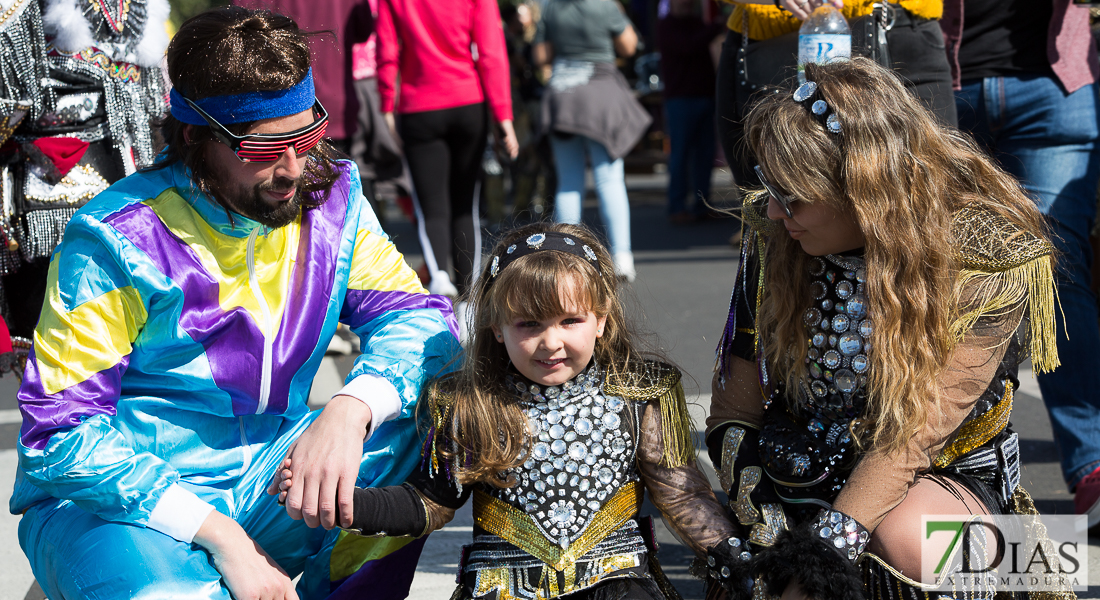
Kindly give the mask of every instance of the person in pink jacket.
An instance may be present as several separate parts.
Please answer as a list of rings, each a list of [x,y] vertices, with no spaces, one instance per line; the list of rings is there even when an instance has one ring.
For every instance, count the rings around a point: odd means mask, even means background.
[[[429,290],[454,297],[465,290],[478,267],[481,243],[476,211],[476,189],[489,128],[488,113],[497,122],[494,132],[506,153],[514,158],[519,151],[513,127],[508,61],[497,0],[456,0],[444,6],[431,0],[381,0],[378,9],[378,83],[382,111],[387,123],[401,141],[413,183],[420,239],[431,276]],[[453,263],[455,279],[451,279],[449,263]]]

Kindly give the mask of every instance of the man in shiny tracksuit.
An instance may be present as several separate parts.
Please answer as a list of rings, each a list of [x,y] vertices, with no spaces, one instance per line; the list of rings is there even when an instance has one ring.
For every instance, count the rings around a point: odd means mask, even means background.
[[[449,300],[427,294],[380,227],[363,194],[354,162],[339,159],[323,139],[328,114],[315,98],[307,39],[290,18],[228,6],[185,22],[168,49],[172,112],[161,127],[167,146],[153,167],[121,180],[77,212],[53,258],[45,302],[19,397],[23,420],[19,443],[20,462],[10,510],[23,514],[18,535],[39,583],[50,598],[297,598],[290,578],[304,572],[296,592],[307,599],[370,589],[372,598],[404,597],[422,542],[391,538],[362,538],[334,527],[350,523],[352,487],[398,484],[419,460],[415,404],[425,381],[453,367],[460,348]],[[343,389],[320,411],[311,412],[306,403],[312,381],[338,322],[359,334],[362,350]],[[296,493],[282,507],[266,492],[276,470],[287,461],[294,466]]]

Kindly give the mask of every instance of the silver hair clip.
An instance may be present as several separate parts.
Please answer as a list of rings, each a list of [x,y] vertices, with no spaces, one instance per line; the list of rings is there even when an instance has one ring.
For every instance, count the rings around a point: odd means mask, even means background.
[[[828,132],[834,134],[840,134],[842,127],[839,119],[825,100],[819,97],[815,101],[813,97],[817,96],[818,86],[815,81],[807,81],[799,86],[792,95],[792,99],[806,107],[818,120],[822,122]]]

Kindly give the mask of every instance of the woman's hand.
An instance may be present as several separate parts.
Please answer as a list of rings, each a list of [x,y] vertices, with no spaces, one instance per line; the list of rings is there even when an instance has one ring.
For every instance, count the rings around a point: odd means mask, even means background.
[[[298,600],[292,580],[265,551],[232,519],[215,510],[210,513],[192,540],[210,553],[213,563],[234,598],[241,600]]]
[[[499,128],[494,130],[494,134],[498,146],[502,147],[507,154],[511,159],[515,159],[518,155],[519,147],[512,120],[504,120],[499,123]]]
[[[403,144],[396,128],[396,120],[393,112],[383,112],[383,118],[390,133],[398,148],[402,149]]]
[[[843,0],[779,0],[783,7],[799,20],[806,20],[812,12],[822,5],[830,4],[838,9],[843,8]]]

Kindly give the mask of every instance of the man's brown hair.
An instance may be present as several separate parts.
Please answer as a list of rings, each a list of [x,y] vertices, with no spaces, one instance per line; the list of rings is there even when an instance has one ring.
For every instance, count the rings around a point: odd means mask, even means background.
[[[173,85],[180,94],[194,102],[209,97],[253,92],[286,90],[301,82],[306,76],[311,64],[308,33],[301,30],[291,18],[266,10],[255,10],[234,6],[226,6],[203,12],[185,22],[173,38],[167,50],[167,70]],[[213,172],[206,159],[208,143],[218,143],[208,126],[190,126],[189,136],[184,135],[185,124],[169,114],[158,124],[165,144],[160,160],[153,167],[163,167],[179,161],[189,168],[194,185],[205,192],[210,192]],[[299,189],[303,207],[310,208],[322,205],[340,173],[334,161],[340,155],[326,140],[311,149]],[[243,135],[255,122],[223,124],[233,134]]]

